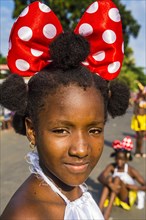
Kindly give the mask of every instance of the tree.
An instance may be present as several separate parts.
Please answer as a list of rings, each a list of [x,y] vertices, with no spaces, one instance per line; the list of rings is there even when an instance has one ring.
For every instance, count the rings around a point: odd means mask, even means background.
[[[4,58],[0,52],[0,64],[6,64],[7,62],[5,56]]]
[[[94,1],[92,0],[79,0],[78,2],[74,0],[44,0],[40,1],[42,2],[49,6],[55,13],[58,17],[62,24],[64,30],[68,30],[74,28],[81,17],[86,8]],[[131,13],[131,11],[126,10],[126,7],[119,1],[121,0],[113,0],[119,9],[122,19],[123,30],[124,36],[125,48],[127,47],[129,40],[130,36],[137,37],[139,32],[140,26],[137,22],[133,17]],[[18,17],[21,11],[29,4],[37,0],[13,0],[15,5],[13,14],[13,18],[14,18]]]
[[[144,85],[146,85],[146,75],[144,73],[144,69],[141,67],[137,67],[135,63],[135,60],[133,56],[133,52],[132,48],[127,47],[126,50],[124,61],[122,67],[121,72],[118,78],[120,80],[127,84],[132,91],[138,90],[137,89],[137,81],[141,82]]]

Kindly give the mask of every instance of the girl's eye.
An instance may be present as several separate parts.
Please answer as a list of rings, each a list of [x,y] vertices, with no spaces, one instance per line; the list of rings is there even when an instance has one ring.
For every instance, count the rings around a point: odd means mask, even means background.
[[[91,134],[96,134],[94,135],[101,133],[102,131],[102,129],[97,128],[93,128],[89,130],[90,135]]]
[[[63,129],[59,128],[61,129],[55,129],[51,132],[58,134],[68,134],[69,132],[67,130]]]

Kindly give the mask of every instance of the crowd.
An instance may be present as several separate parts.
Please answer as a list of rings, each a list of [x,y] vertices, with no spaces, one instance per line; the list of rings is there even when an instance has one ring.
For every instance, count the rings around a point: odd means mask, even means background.
[[[137,201],[137,208],[144,208],[144,200],[138,199],[145,196],[146,184],[144,179],[140,174],[129,162],[132,158],[133,143],[130,137],[125,137],[122,141],[114,140],[112,145],[114,152],[111,156],[115,158],[114,162],[107,165],[98,178],[103,186],[103,191],[98,205],[94,200],[85,183],[91,172],[98,163],[104,146],[104,128],[109,115],[114,118],[125,114],[129,105],[130,92],[128,87],[118,80],[114,80],[120,72],[124,55],[121,17],[115,4],[110,0],[101,0],[93,3],[89,6],[73,32],[64,32],[59,20],[49,7],[42,3],[36,1],[30,4],[21,14],[14,24],[10,36],[11,46],[8,53],[8,64],[12,73],[0,86],[1,97],[0,102],[3,107],[4,125],[8,125],[13,119],[13,126],[16,133],[26,136],[30,144],[31,151],[26,156],[27,161],[30,165],[30,175],[12,197],[2,213],[1,220],[39,219],[62,220],[86,220],[90,219],[109,220],[113,205],[119,206],[129,211]],[[146,112],[145,87],[139,93],[134,103],[134,114],[130,127],[136,131],[136,144],[135,157],[145,157],[142,146],[145,129]],[[31,77],[27,85],[24,80],[25,75]]]

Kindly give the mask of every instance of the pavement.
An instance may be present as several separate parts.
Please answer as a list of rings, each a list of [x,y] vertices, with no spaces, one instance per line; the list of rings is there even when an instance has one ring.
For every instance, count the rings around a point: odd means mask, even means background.
[[[25,161],[25,156],[29,150],[29,142],[25,136],[21,136],[15,133],[13,129],[9,129],[11,130],[6,130],[0,131],[1,144],[0,149],[0,209],[0,213],[1,213],[13,194],[23,182],[29,175],[28,165]],[[100,183],[98,182],[97,177],[107,164],[114,160],[109,156],[112,151],[111,145],[112,141],[116,139],[122,140],[125,136],[130,135],[135,145],[135,134],[130,128],[130,122],[132,115],[132,108],[130,107],[127,112],[124,116],[115,118],[116,119],[111,119],[106,123],[105,130],[105,144],[103,152],[101,157],[97,165],[92,172],[89,177],[86,183],[88,184],[89,190],[93,196],[96,202],[98,203],[100,196],[102,187]],[[112,211],[111,216],[113,220],[146,220],[146,199],[145,202],[145,208],[140,210],[136,208],[136,206],[132,207],[131,211],[126,211],[119,207],[113,207]],[[135,158],[129,163],[134,167],[139,170],[146,180],[146,159],[142,158]],[[144,146],[143,151],[146,152],[146,141],[144,141]],[[23,218],[19,220],[24,220]]]

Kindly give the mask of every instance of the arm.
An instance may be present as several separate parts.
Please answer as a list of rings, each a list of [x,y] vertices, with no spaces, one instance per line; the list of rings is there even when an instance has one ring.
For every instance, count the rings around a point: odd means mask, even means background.
[[[137,191],[142,190],[142,191],[146,191],[146,182],[140,173],[133,167],[129,167],[131,176],[140,184],[138,186],[137,184],[133,185],[127,184],[127,188],[132,189]]]
[[[118,180],[115,177],[114,179],[112,175],[114,171],[114,164],[111,164],[107,166],[104,170],[99,176],[98,179],[102,184],[110,189],[110,191],[111,191],[117,194],[120,192],[121,186],[118,184],[120,184]]]
[[[114,171],[114,166],[113,164],[109,164],[99,176],[98,179],[103,185],[107,187],[113,192],[118,193],[120,189],[119,186],[120,185],[116,183],[113,178],[112,175]]]
[[[103,171],[98,177],[98,181],[102,183],[104,185],[109,186],[109,184],[112,180],[112,176],[111,175],[113,172],[113,166],[114,165],[111,164],[107,165],[105,169]]]

